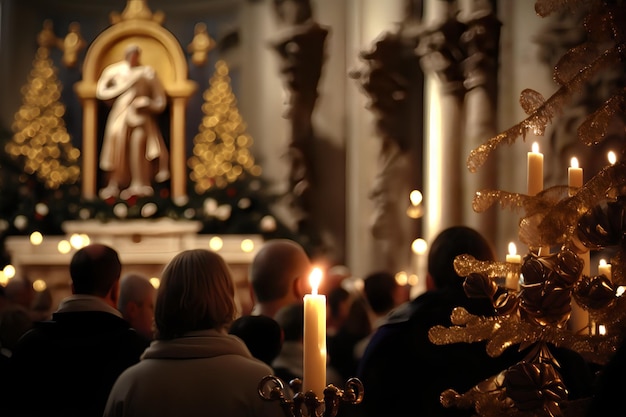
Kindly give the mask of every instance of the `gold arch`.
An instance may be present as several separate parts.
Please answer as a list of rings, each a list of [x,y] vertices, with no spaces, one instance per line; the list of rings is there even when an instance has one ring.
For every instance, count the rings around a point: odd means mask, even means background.
[[[170,102],[170,149],[171,193],[173,199],[186,199],[185,109],[187,101],[197,88],[197,84],[188,78],[188,68],[186,58],[180,44],[172,33],[165,29],[156,19],[152,20],[145,18],[152,16],[150,11],[128,15],[102,32],[92,43],[86,53],[82,70],[83,79],[74,85],[75,91],[81,100],[83,108],[82,175],[82,194],[84,198],[93,199],[97,196],[97,187],[98,122],[96,90],[97,81],[105,67],[124,58],[124,49],[131,44],[137,44],[142,50],[142,63],[153,67],[161,80]],[[138,1],[129,0],[129,6]],[[140,0],[141,6],[146,5]]]

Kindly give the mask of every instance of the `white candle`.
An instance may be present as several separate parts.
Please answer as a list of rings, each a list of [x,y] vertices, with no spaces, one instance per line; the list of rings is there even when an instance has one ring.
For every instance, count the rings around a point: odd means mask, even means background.
[[[579,166],[577,158],[573,157],[571,160],[571,165],[568,169],[568,186],[571,188],[575,188],[577,189],[583,186],[583,170]],[[576,191],[570,190],[569,192],[570,196],[575,194]]]
[[[318,294],[318,289],[321,279],[322,271],[318,268],[314,268],[309,277],[309,279],[312,289],[312,293],[304,295],[304,352],[303,375],[303,392],[313,391],[318,398],[323,398],[323,392],[326,386],[326,298],[323,294]]]
[[[535,141],[532,146],[532,151],[527,154],[527,189],[528,195],[533,196],[537,194],[543,190],[543,154],[538,151],[538,145]]]
[[[512,242],[510,242],[508,248],[509,252],[506,256],[506,262],[514,264],[521,264],[521,256],[517,254],[516,245]],[[506,277],[505,283],[505,287],[511,289],[515,290],[519,290],[519,276],[517,273],[509,272]]]
[[[598,269],[598,275],[605,275],[610,281],[612,276],[612,271],[611,264],[608,264],[605,259],[601,259],[599,262]]]

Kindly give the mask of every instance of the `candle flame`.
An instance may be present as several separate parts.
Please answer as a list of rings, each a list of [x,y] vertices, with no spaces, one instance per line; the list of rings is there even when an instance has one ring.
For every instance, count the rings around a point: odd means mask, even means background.
[[[605,266],[607,265],[607,261],[604,259],[600,259],[599,262],[599,266]]]
[[[534,153],[538,153],[539,151],[539,146],[537,142],[534,142],[532,145],[532,152]]]
[[[509,255],[516,255],[517,253],[517,251],[516,246],[514,242],[510,242],[508,246]]]
[[[576,157],[572,157],[571,159],[570,166],[573,168],[579,168],[579,163],[577,158]]]
[[[309,282],[311,286],[313,295],[317,295],[318,293],[318,289],[321,282],[322,275],[322,271],[319,267],[314,267],[309,277]]]
[[[609,163],[612,165],[616,163],[617,159],[615,152],[611,151],[609,151],[607,156],[608,158]]]
[[[601,335],[606,335],[606,329],[605,325],[599,325],[598,328],[598,333]]]

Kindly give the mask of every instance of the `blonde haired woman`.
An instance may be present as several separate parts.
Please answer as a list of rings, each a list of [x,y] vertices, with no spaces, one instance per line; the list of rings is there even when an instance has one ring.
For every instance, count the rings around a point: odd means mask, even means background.
[[[278,402],[266,402],[258,396],[257,387],[263,377],[273,373],[271,368],[253,357],[240,339],[227,333],[227,328],[236,315],[233,283],[229,269],[220,255],[203,249],[183,251],[171,260],[164,270],[157,296],[155,311],[156,339],[145,352],[140,363],[127,369],[117,380],[109,396],[104,416],[173,416],[180,417],[206,415],[237,417],[283,416]]]

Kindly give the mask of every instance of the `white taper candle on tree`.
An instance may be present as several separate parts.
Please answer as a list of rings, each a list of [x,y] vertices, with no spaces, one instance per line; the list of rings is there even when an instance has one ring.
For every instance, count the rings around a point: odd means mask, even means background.
[[[506,256],[506,262],[514,264],[521,264],[521,256],[517,254],[517,250],[516,246],[514,242],[510,242],[508,248],[508,252],[509,252]],[[505,287],[511,289],[516,290],[520,290],[519,281],[519,273],[509,272],[506,277],[505,283]]]
[[[611,264],[607,263],[605,259],[601,259],[599,262],[598,269],[598,275],[605,275],[610,281],[612,277],[612,269]]]
[[[326,298],[323,294],[318,294],[318,288],[320,284],[322,276],[322,271],[318,268],[314,268],[309,277],[312,290],[311,294],[304,295],[304,352],[303,375],[303,392],[313,391],[318,398],[323,398],[323,392],[326,386],[326,360],[327,356],[326,343]]]
[[[583,170],[579,166],[578,159],[574,156],[571,160],[570,166],[568,169],[568,185],[570,188],[569,194],[574,195],[576,191],[571,189],[577,189],[583,187]]]
[[[532,151],[527,154],[527,193],[531,196],[535,196],[543,190],[543,154],[539,152],[537,141],[532,146]]]

